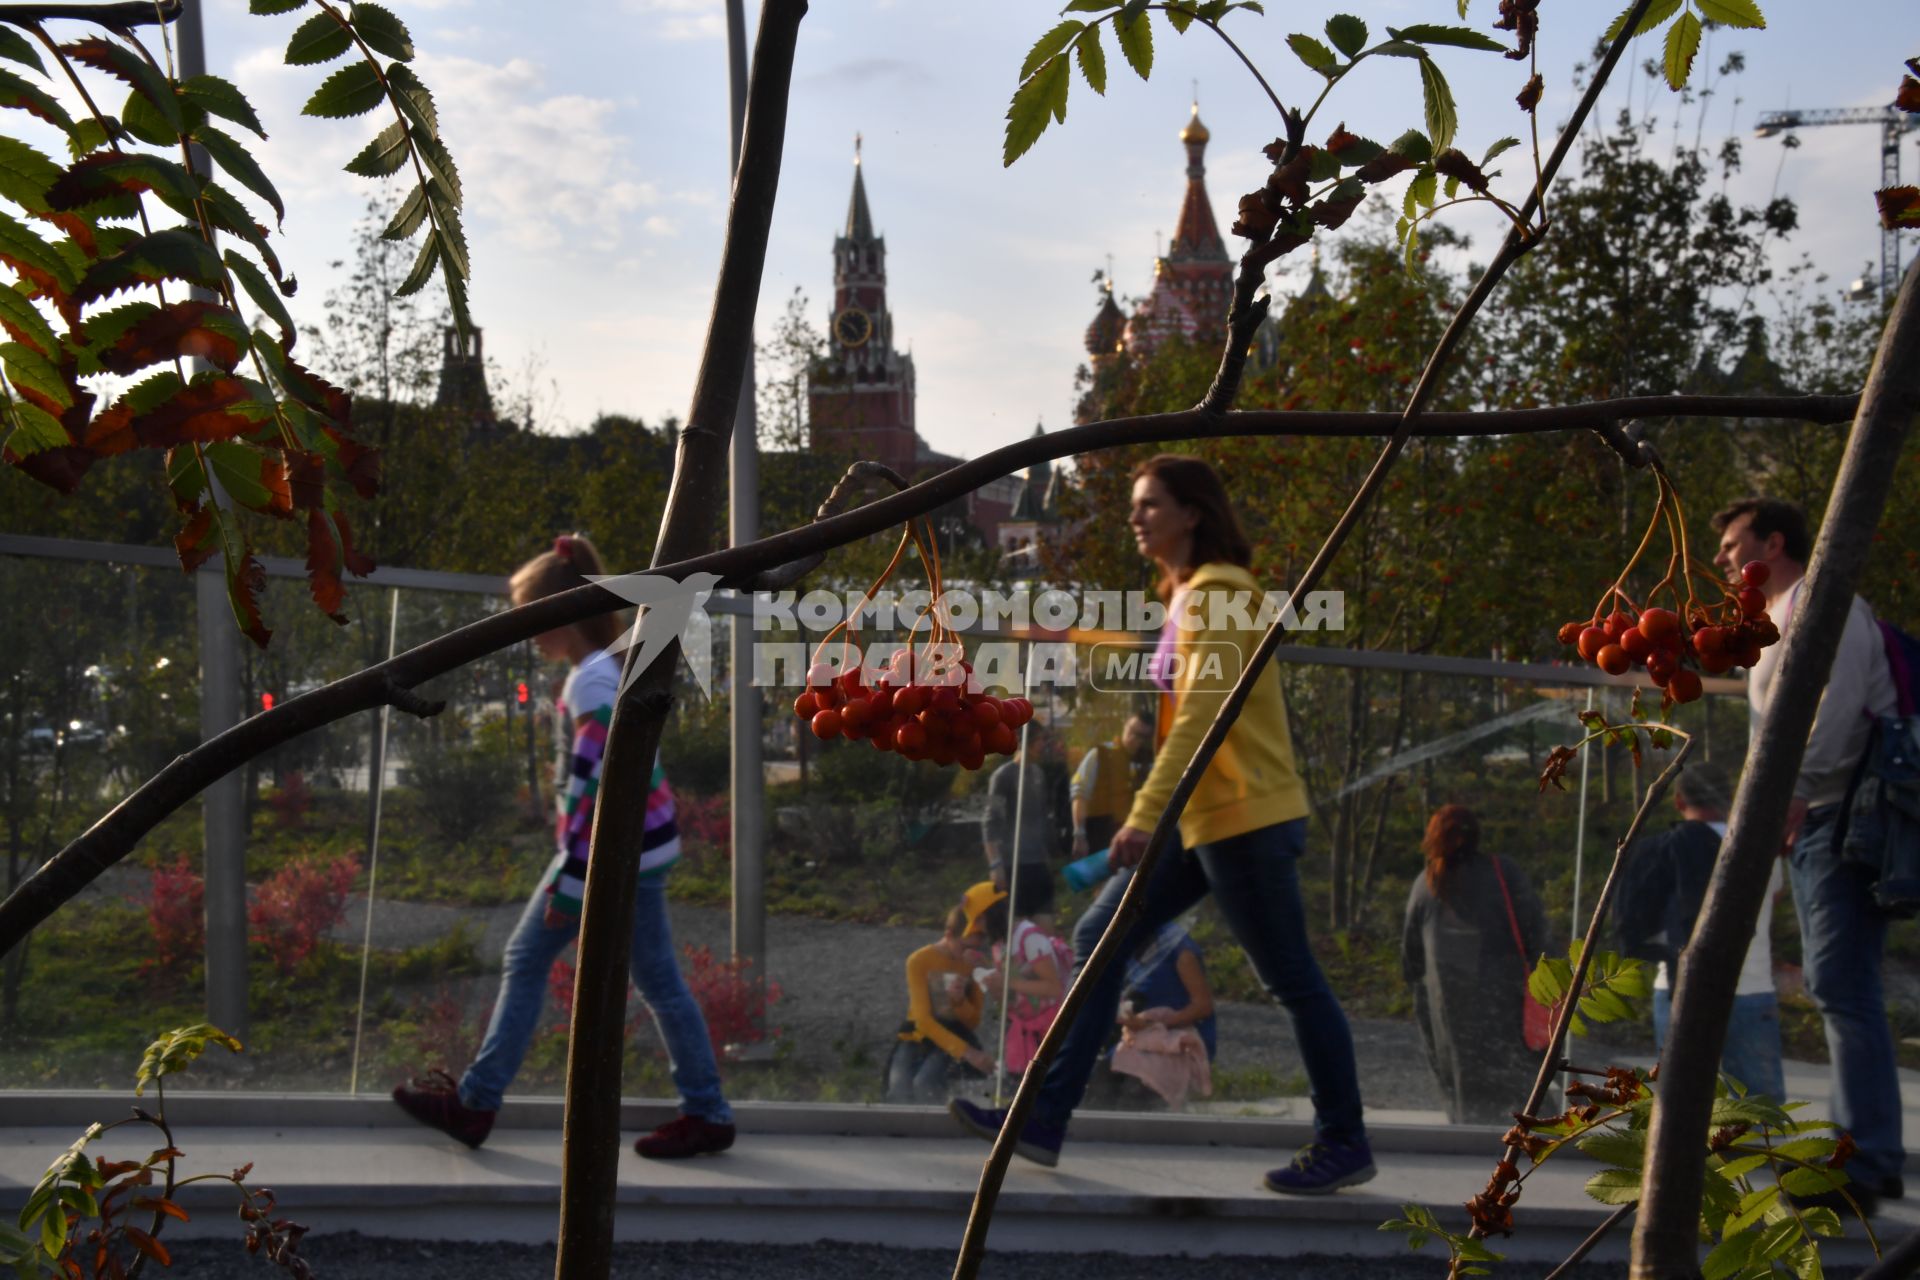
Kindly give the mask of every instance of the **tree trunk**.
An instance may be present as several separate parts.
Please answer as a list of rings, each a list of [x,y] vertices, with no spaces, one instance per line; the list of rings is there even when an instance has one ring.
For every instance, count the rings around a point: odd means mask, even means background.
[[[1719,860],[1673,992],[1672,1019],[1651,1126],[1642,1205],[1632,1240],[1632,1280],[1674,1280],[1696,1274],[1705,1144],[1719,1061],[1739,972],[1763,904],[1770,862],[1777,856],[1795,779],[1854,592],[1890,490],[1894,470],[1920,404],[1920,265],[1909,268],[1874,362],[1795,611],[1788,625],[1771,699],[1740,782]]]
[[[636,670],[638,648],[630,649],[608,739],[592,835],[578,950],[578,972],[566,1082],[561,1209],[556,1266],[556,1280],[601,1280],[609,1274],[620,1133],[621,1068],[634,898],[651,772],[663,730],[679,646],[671,642],[644,671]],[[743,142],[712,314],[686,425],[679,436],[675,469],[653,561],[656,566],[685,559],[710,548],[727,472],[729,440],[753,342],[753,328],[779,176],[794,53],[806,0],[766,0],[756,45]]]

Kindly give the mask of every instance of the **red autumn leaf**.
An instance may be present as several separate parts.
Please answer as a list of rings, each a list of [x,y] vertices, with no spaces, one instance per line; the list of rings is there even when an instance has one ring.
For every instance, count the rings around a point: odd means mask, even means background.
[[[336,622],[344,624],[347,620],[342,608],[345,596],[344,584],[341,579],[341,549],[335,534],[333,523],[325,511],[314,509],[308,514],[308,552],[306,560],[311,596],[320,609]]]
[[[1489,189],[1489,181],[1482,169],[1463,153],[1456,149],[1448,148],[1435,156],[1433,163],[1435,170],[1442,176],[1453,178],[1477,193],[1486,194]]]
[[[1882,226],[1889,229],[1920,227],[1920,186],[1907,185],[1880,189],[1874,193]]]
[[[349,428],[351,420],[351,394],[329,383],[288,356],[284,362],[284,377],[288,391],[301,401],[322,414],[330,424],[341,429]]]
[[[332,515],[340,537],[344,563],[348,571],[356,576],[364,577],[374,572],[376,565],[371,557],[355,549],[351,527],[344,513],[335,510]]]
[[[167,447],[191,441],[205,442],[239,437],[256,426],[251,419],[230,411],[234,406],[250,402],[252,395],[243,383],[232,377],[202,378],[181,386],[155,407],[136,416],[124,398],[92,421],[85,442],[100,456],[110,456],[137,447]]]
[[[1417,161],[1401,152],[1389,149],[1374,157],[1356,170],[1355,176],[1364,183],[1377,184],[1416,166]]]
[[[1911,113],[1920,113],[1920,81],[1912,76],[1903,76],[1893,104],[1897,109]]]
[[[291,491],[289,469],[283,458],[275,453],[262,454],[260,462],[260,482],[270,495],[270,513],[277,516],[288,516],[295,509]]]
[[[230,603],[244,633],[260,648],[267,648],[272,632],[263,626],[259,609],[258,594],[266,585],[266,574],[263,566],[249,552],[244,554],[237,566],[229,562],[228,571],[228,590]]]
[[[1237,219],[1230,228],[1230,234],[1241,237],[1258,240],[1270,234],[1278,219],[1280,211],[1278,203],[1268,191],[1261,189],[1240,196]]]
[[[73,444],[39,450],[23,458],[8,449],[3,451],[6,462],[17,467],[34,479],[64,494],[70,494],[76,491],[85,473],[96,459],[97,454],[83,445]]]
[[[1309,189],[1308,180],[1314,156],[1319,150],[1315,147],[1302,147],[1291,160],[1277,166],[1267,180],[1266,189],[1275,196],[1300,205],[1306,201]]]
[[[372,499],[380,491],[381,455],[379,450],[360,444],[335,428],[327,427],[326,433],[336,446],[338,463],[357,494],[364,499]]]
[[[218,540],[213,535],[213,510],[203,505],[195,510],[186,524],[175,536],[175,547],[184,572],[192,572],[206,562],[218,549]]]
[[[1531,113],[1535,111],[1542,97],[1544,86],[1543,77],[1536,72],[1528,81],[1516,98],[1517,103],[1524,111]]]
[[[290,501],[293,509],[310,510],[321,507],[325,500],[325,457],[311,452],[292,455],[287,471],[290,488]]]
[[[117,338],[112,346],[98,353],[102,365],[109,371],[127,376],[151,365],[181,357],[200,358],[230,373],[241,358],[241,349],[232,315],[220,302],[184,300],[150,311]],[[210,317],[227,321],[222,325],[208,324]]]
[[[141,1253],[153,1260],[163,1267],[170,1266],[171,1261],[170,1254],[160,1242],[147,1233],[137,1228],[129,1226],[123,1229],[128,1238]]]

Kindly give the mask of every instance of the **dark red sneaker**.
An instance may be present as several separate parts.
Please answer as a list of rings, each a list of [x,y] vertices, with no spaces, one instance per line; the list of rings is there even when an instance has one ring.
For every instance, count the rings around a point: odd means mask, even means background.
[[[456,1081],[444,1070],[435,1069],[403,1085],[396,1086],[392,1092],[393,1099],[406,1113],[423,1124],[447,1134],[471,1148],[478,1148],[485,1142],[494,1124],[496,1113],[467,1107],[460,1100]]]
[[[675,1159],[723,1152],[733,1145],[735,1138],[735,1126],[731,1124],[716,1124],[694,1116],[682,1115],[634,1141],[634,1150],[642,1157],[658,1159]]]

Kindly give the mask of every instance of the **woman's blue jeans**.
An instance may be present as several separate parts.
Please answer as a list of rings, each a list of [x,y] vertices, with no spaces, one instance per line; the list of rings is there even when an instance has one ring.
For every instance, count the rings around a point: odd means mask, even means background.
[[[665,874],[641,876],[637,885],[629,971],[656,1023],[669,1054],[672,1077],[681,1097],[681,1112],[717,1124],[732,1123],[732,1114],[722,1092],[718,1069],[704,1017],[678,969],[666,907]],[[459,1094],[464,1105],[481,1110],[497,1110],[520,1067],[545,1007],[551,965],[578,936],[577,919],[556,930],[545,925],[544,912],[551,900],[543,879],[528,903],[505,949],[501,987],[482,1048],[460,1081]]]
[[[1211,894],[1266,991],[1288,1010],[1308,1078],[1318,1141],[1338,1146],[1363,1141],[1365,1134],[1354,1047],[1348,1022],[1311,950],[1297,867],[1308,822],[1303,817],[1188,850],[1168,849],[1155,869],[1141,916],[1119,952],[1130,956],[1154,932]],[[1125,965],[1116,963],[1107,969],[1080,1009],[1042,1087],[1032,1116],[1045,1124],[1063,1128],[1082,1097],[1103,1044],[1113,1028],[1124,986]],[[1110,879],[1074,928],[1075,977],[1112,919],[1133,873],[1123,871]]]

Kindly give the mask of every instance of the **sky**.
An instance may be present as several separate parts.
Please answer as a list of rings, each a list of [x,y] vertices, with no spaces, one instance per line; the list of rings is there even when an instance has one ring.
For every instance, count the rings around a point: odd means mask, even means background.
[[[1024,0],[816,0],[802,26],[779,195],[758,318],[763,339],[797,288],[823,331],[831,292],[831,241],[846,219],[855,133],[862,134],[870,208],[888,249],[889,298],[898,337],[917,362],[919,430],[937,450],[967,457],[1070,420],[1073,375],[1098,298],[1090,277],[1110,259],[1121,295],[1145,293],[1158,240],[1172,231],[1184,186],[1180,130],[1194,92],[1211,133],[1207,180],[1224,235],[1237,194],[1261,182],[1278,122],[1267,98],[1220,40],[1196,27],[1179,38],[1157,19],[1153,78],[1139,81],[1108,42],[1109,82],[1104,99],[1076,79],[1066,118],[1009,170],[999,162],[1003,116],[1027,47],[1057,20],[1055,6]],[[727,210],[728,106],[722,0],[577,0],[564,6],[495,0],[382,0],[412,28],[417,71],[439,100],[443,135],[463,174],[472,268],[472,312],[509,383],[553,387],[541,427],[579,430],[600,414],[685,415],[709,310]],[[282,255],[301,282],[295,318],[314,323],[374,184],[339,170],[376,130],[375,118],[320,122],[296,114],[328,68],[282,66],[284,42],[302,17],[251,17],[243,0],[206,0],[207,67],[241,85],[272,135],[256,153],[289,204]],[[1764,0],[1769,30],[1709,32],[1702,68],[1742,51],[1747,68],[1683,118],[1709,141],[1750,134],[1756,113],[1772,108],[1874,106],[1890,100],[1905,57],[1920,51],[1920,13],[1911,0]],[[1782,166],[1779,142],[1749,141],[1735,197],[1763,201],[1775,184],[1801,202],[1801,232],[1790,241],[1843,285],[1879,254],[1871,191],[1879,183],[1876,128],[1809,129]],[[1414,63],[1376,58],[1341,82],[1319,119],[1385,142],[1421,120]],[[1472,155],[1525,123],[1512,101],[1527,73],[1496,54],[1441,50],[1459,104],[1461,148]],[[1284,46],[1290,31],[1318,32],[1326,14],[1280,0],[1266,17],[1236,12],[1226,24],[1290,106],[1321,83]],[[1544,7],[1542,133],[1572,110],[1572,71],[1614,6],[1561,4]],[[1456,21],[1453,0],[1348,0],[1380,39],[1385,25]],[[1637,74],[1618,77],[1604,99],[1605,115],[1664,91]],[[1920,131],[1902,148],[1905,181],[1920,171]],[[1472,0],[1467,22],[1485,29],[1497,10],[1493,0]],[[1499,228],[1471,217],[1457,224],[1489,247]],[[1275,279],[1283,295],[1303,279],[1304,260]],[[1659,56],[1657,38],[1642,38],[1633,61]]]

